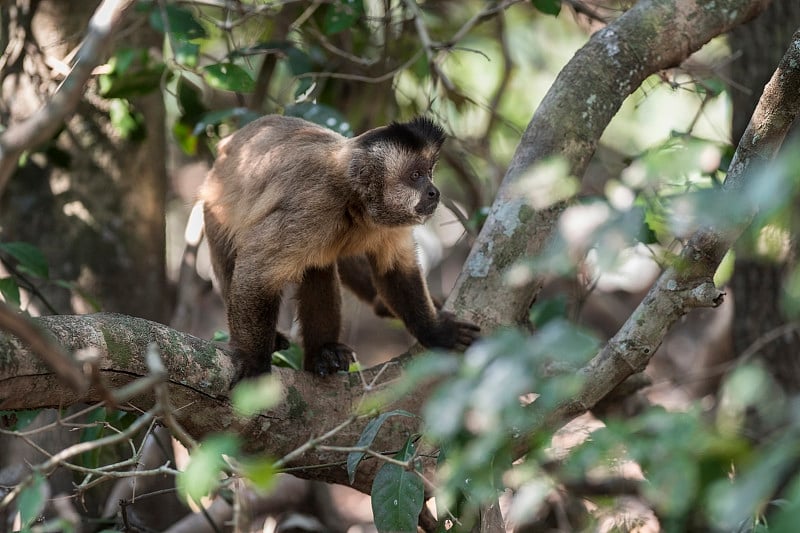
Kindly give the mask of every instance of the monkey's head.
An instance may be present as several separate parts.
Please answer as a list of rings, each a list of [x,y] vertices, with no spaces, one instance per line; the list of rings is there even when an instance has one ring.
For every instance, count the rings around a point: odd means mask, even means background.
[[[406,123],[393,123],[387,126],[370,130],[352,140],[355,145],[350,166],[350,175],[356,184],[355,188],[365,213],[377,224],[392,226],[401,226],[419,224],[432,215],[438,205],[440,194],[432,181],[432,174],[445,138],[444,129],[427,117],[417,117]]]

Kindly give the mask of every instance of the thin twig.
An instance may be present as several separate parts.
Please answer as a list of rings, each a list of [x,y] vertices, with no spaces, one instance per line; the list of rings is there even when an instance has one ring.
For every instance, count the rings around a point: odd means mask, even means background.
[[[54,455],[50,456],[48,460],[41,464],[36,466],[36,472],[46,473],[68,459],[75,456],[92,450],[98,448],[118,443],[131,438],[148,424],[156,417],[154,411],[148,411],[131,424],[129,427],[117,434],[92,441],[78,443],[67,448]],[[29,483],[23,482],[18,485],[7,494],[0,503],[0,510],[6,508]]]
[[[308,451],[315,448],[321,443],[340,432],[359,418],[359,415],[351,414],[350,416],[337,426],[319,437],[310,439],[305,443],[274,463],[275,468],[279,468],[287,464],[296,458],[299,457]]]

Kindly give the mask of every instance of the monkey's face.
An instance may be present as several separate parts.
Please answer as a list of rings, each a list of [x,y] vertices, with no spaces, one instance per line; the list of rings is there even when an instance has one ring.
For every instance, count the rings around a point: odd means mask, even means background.
[[[361,207],[376,224],[392,226],[405,226],[423,223],[433,213],[438,205],[440,194],[432,182],[433,170],[444,139],[444,130],[433,121],[424,117],[418,117],[406,123],[393,123],[388,126],[371,130],[354,139],[355,148],[349,168],[351,175],[356,175],[354,182],[356,191],[362,203]]]
[[[370,215],[379,224],[396,226],[421,224],[434,213],[439,203],[440,193],[438,189],[432,182],[432,175],[435,162],[435,157],[425,157],[421,154],[406,154],[398,154],[397,158],[387,157],[384,161],[384,172],[383,187],[374,191],[379,193],[378,201],[370,202]]]

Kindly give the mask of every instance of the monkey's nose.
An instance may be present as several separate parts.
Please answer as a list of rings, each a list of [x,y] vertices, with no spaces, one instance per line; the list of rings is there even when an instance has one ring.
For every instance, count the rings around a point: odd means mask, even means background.
[[[430,186],[427,191],[427,195],[428,199],[438,201],[440,194],[439,190],[434,186]]]

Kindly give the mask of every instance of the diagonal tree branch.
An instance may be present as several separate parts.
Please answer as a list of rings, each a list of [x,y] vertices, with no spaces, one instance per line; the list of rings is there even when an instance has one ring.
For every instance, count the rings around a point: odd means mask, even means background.
[[[693,307],[709,306],[714,307],[720,304],[724,293],[714,286],[713,277],[724,255],[751,221],[756,211],[738,213],[739,218],[724,228],[702,228],[695,233],[683,249],[677,265],[664,272],[620,330],[582,371],[587,378],[585,387],[572,403],[564,406],[553,415],[553,420],[574,417],[594,405],[617,385],[634,372],[642,371],[658,348],[670,327]],[[758,172],[775,157],[800,109],[800,30],[794,35],[787,51],[765,89],[736,151],[717,202],[720,206],[733,201],[746,185],[758,177]]]
[[[125,14],[134,4],[134,0],[104,0],[95,12],[89,24],[89,28],[86,38],[77,54],[74,67],[47,104],[23,122],[11,125],[0,136],[0,196],[4,190],[9,178],[16,168],[20,155],[26,150],[34,147],[46,141],[58,131],[64,121],[75,109],[83,94],[84,88],[95,66],[104,59],[107,50]]]
[[[531,165],[554,156],[565,158],[573,176],[583,176],[603,132],[626,98],[650,75],[678,65],[712,38],[755,16],[769,4],[769,0],[671,0],[645,0],[638,3],[618,19],[593,35],[562,70],[530,121],[505,176],[486,221],[447,304],[488,330],[524,321],[540,286],[540,280],[533,280],[526,286],[509,290],[505,277],[507,269],[519,258],[538,256],[549,241],[563,206],[556,206],[548,210],[535,210],[526,204],[520,193],[520,182]]]

